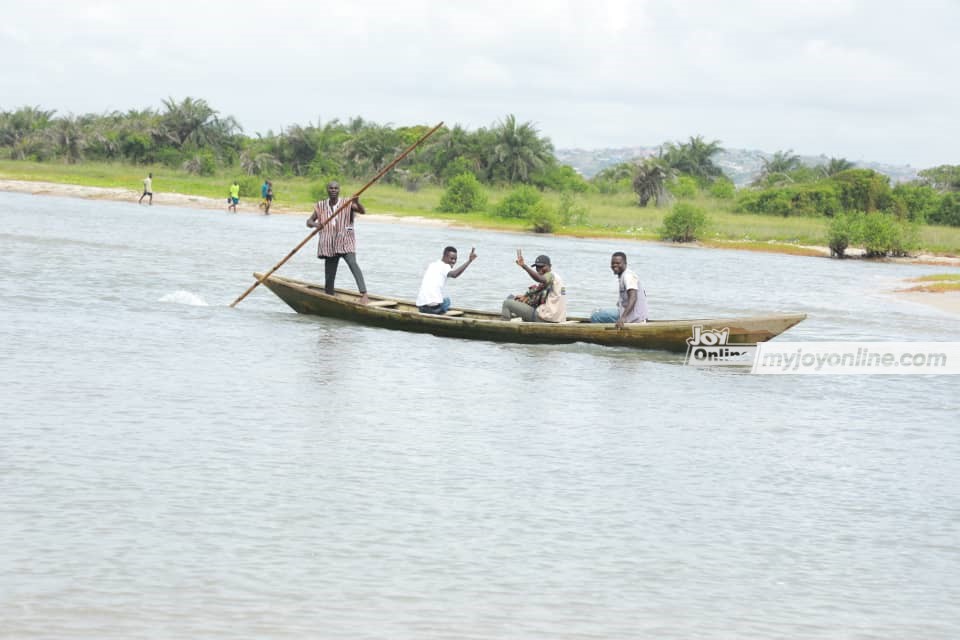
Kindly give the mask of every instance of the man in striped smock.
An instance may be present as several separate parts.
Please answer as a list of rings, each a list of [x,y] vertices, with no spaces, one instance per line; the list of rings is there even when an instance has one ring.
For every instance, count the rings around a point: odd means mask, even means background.
[[[354,230],[354,222],[355,214],[366,214],[365,209],[358,199],[347,202],[339,198],[340,186],[338,182],[332,181],[327,186],[328,200],[317,201],[312,215],[305,224],[313,229],[319,227],[318,258],[325,259],[325,292],[329,295],[335,295],[335,279],[341,256],[346,261],[354,277],[361,296],[360,302],[367,305],[368,301],[364,279],[356,259],[356,240]],[[343,209],[336,217],[332,216],[342,205]]]

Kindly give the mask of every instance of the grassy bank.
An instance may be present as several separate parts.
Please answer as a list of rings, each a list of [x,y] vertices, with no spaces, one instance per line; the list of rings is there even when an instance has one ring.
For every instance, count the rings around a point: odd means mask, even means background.
[[[916,283],[920,283],[903,291],[915,291],[941,293],[951,291],[960,291],[960,274],[934,274],[910,279],[909,282]]]
[[[170,192],[213,198],[225,198],[231,182],[236,178],[251,181],[256,179],[223,171],[213,176],[197,176],[162,166],[140,167],[122,164],[86,163],[73,165],[0,160],[0,178],[100,187],[140,190],[145,173],[152,171],[156,193]],[[704,244],[762,251],[773,251],[803,255],[819,255],[801,245],[826,245],[827,222],[824,218],[771,216],[735,213],[727,203],[702,196],[692,202],[707,211],[711,222]],[[557,233],[583,237],[620,237],[638,239],[655,239],[667,208],[639,208],[633,193],[599,194],[577,195],[577,204],[587,209],[583,223],[562,226]],[[431,185],[413,193],[396,186],[379,184],[365,192],[364,201],[370,212],[448,220],[466,225],[493,229],[523,231],[529,228],[528,221],[504,219],[485,213],[450,214],[435,211],[444,190]],[[316,190],[323,186],[317,178],[273,178],[276,210],[310,212]],[[923,226],[920,232],[921,248],[927,252],[954,255],[960,254],[960,227]],[[489,201],[495,204],[507,194],[504,189],[486,188]],[[555,209],[560,203],[559,193],[547,192],[543,198]],[[351,193],[361,187],[360,183],[343,182],[343,193]],[[259,193],[246,197],[259,199]]]

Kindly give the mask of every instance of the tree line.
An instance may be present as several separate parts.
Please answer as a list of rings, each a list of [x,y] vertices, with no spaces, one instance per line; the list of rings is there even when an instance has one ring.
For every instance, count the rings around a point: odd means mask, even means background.
[[[762,172],[748,188],[736,189],[713,159],[722,149],[720,141],[692,135],[688,140],[664,143],[655,156],[606,168],[589,181],[555,159],[553,144],[532,124],[509,114],[489,126],[470,131],[458,125],[442,129],[385,178],[412,190],[433,183],[457,190],[446,198],[445,211],[475,210],[482,198],[463,197],[462,189],[495,184],[571,193],[634,193],[638,206],[663,205],[679,200],[705,197],[735,211],[783,216],[820,216],[831,219],[846,213],[880,213],[911,224],[933,223],[960,226],[960,166],[945,165],[921,171],[916,182],[891,185],[888,177],[838,157],[816,167],[804,166],[792,151],[779,151],[765,161]],[[396,127],[356,118],[288,127],[282,131],[247,137],[234,117],[222,115],[201,98],[164,99],[162,108],[96,114],[56,116],[55,111],[30,106],[0,113],[0,154],[13,159],[72,163],[98,161],[169,166],[197,175],[213,175],[225,169],[252,176],[290,176],[361,179],[375,173],[428,129],[426,125]],[[529,201],[533,194],[526,190],[518,200]]]
[[[12,159],[73,163],[95,161],[164,165],[198,175],[212,175],[222,169],[234,169],[248,175],[363,178],[379,170],[400,151],[425,133],[428,126],[393,127],[355,117],[343,122],[338,119],[322,124],[293,125],[280,132],[247,137],[233,116],[222,116],[203,99],[188,98],[178,101],[172,98],[163,101],[163,108],[96,114],[56,116],[55,111],[30,106],[11,111],[0,111],[0,153]],[[578,177],[572,168],[558,165],[550,139],[541,135],[533,123],[519,121],[509,114],[489,127],[470,131],[460,126],[445,127],[390,176],[412,187],[429,182],[441,183],[464,172],[471,173],[484,183],[534,184],[542,188],[562,187],[563,180]]]

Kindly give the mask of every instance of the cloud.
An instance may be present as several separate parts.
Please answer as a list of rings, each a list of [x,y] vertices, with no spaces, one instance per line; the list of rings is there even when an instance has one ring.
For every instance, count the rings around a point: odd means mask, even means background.
[[[960,6],[950,0],[917,2],[841,0],[832,2],[648,0],[549,1],[495,0],[484,3],[438,3],[427,0],[327,2],[283,0],[258,6],[219,0],[201,3],[172,0],[152,5],[103,0],[21,3],[7,7],[0,33],[0,109],[30,104],[73,113],[159,106],[163,98],[201,97],[225,114],[235,115],[249,133],[356,115],[393,124],[432,123],[441,119],[471,127],[486,126],[509,113],[534,122],[559,146],[585,147],[651,145],[696,134],[721,139],[726,146],[829,154],[922,166],[956,162],[960,138],[951,119],[960,107],[960,92],[952,78],[960,47],[953,31],[960,22]]]

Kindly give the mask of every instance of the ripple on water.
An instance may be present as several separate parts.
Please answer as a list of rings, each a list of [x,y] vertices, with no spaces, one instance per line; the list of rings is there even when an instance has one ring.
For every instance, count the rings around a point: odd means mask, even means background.
[[[166,294],[159,299],[159,302],[179,304],[194,306],[209,306],[205,300],[200,296],[194,293],[184,290],[179,290]]]

